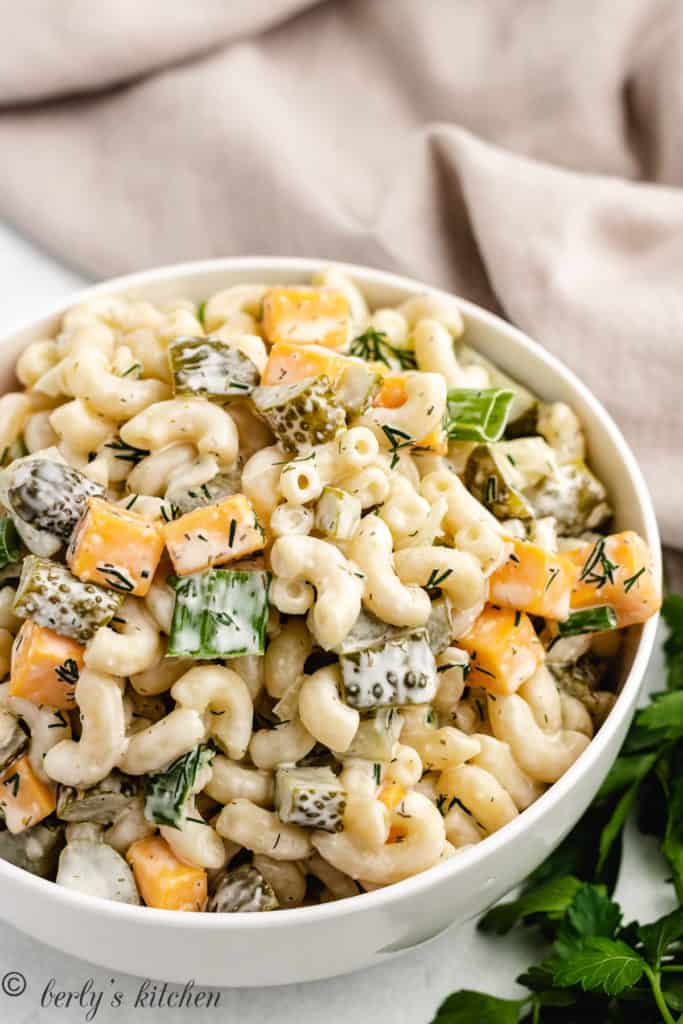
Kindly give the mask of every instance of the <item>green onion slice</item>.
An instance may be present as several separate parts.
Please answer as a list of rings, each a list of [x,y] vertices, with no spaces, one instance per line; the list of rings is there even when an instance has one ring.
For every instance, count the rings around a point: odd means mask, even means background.
[[[509,409],[514,396],[513,391],[495,388],[482,390],[470,389],[453,389],[448,392],[447,409],[444,425],[449,441],[497,442],[502,436],[507,423]]]
[[[604,631],[614,629],[617,625],[617,617],[614,609],[608,606],[599,606],[597,607],[583,610],[572,613],[566,620],[558,623],[559,636],[566,637],[580,635],[588,633]]]

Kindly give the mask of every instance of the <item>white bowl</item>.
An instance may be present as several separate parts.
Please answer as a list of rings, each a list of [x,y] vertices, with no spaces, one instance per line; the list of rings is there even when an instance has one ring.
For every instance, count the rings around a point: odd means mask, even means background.
[[[597,736],[568,772],[516,820],[477,846],[417,876],[384,889],[343,901],[267,914],[212,915],[171,912],[135,907],[82,896],[0,861],[0,915],[20,929],[57,948],[113,970],[175,982],[192,978],[197,984],[219,986],[261,986],[314,980],[378,964],[483,911],[525,878],[553,850],[585,811],[615,758],[630,723],[655,636],[656,616],[641,629],[632,629],[627,639],[621,696]],[[631,528],[647,538],[659,572],[659,538],[651,500],[633,455],[612,419],[582,383],[554,357],[511,325],[465,300],[461,302],[469,342],[545,399],[566,401],[575,409],[587,434],[592,465],[609,490],[619,528]],[[11,373],[16,357],[26,345],[55,331],[65,308],[105,295],[135,295],[162,302],[180,296],[199,301],[227,286],[249,281],[280,282],[308,281],[321,260],[254,258],[215,260],[167,267],[113,280],[80,293],[47,316],[14,332],[2,342],[3,391],[15,387]],[[416,293],[435,290],[415,281],[368,268],[345,265],[345,270],[362,288],[372,304],[392,305]]]

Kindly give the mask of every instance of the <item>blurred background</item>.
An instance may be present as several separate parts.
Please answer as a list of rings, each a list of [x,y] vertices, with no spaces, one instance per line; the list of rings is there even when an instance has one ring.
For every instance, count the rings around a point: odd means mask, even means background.
[[[0,0],[4,50],[0,66],[0,272],[4,284],[0,331],[43,312],[83,283],[142,268],[211,256],[302,255],[367,263],[446,287],[505,316],[563,359],[605,403],[633,445],[654,496],[673,580],[683,585],[676,549],[683,549],[683,276],[683,6],[679,0],[253,0],[119,0],[107,4],[83,0]],[[396,998],[393,1021],[424,1021],[465,970],[469,984],[508,993],[516,969],[527,965],[528,952],[484,939],[469,927],[460,939],[448,935],[396,964],[344,980],[258,994],[226,993],[226,1019],[255,1020],[277,1010],[278,1019],[385,1021],[387,990]],[[0,926],[0,962],[14,965],[20,954],[40,976],[54,972],[81,983],[92,971]],[[624,878],[630,914],[655,917],[655,887],[633,882],[651,858],[647,840],[636,840]],[[11,1005],[12,1021],[36,1020],[27,1005]],[[651,685],[658,685],[659,663],[650,668]]]

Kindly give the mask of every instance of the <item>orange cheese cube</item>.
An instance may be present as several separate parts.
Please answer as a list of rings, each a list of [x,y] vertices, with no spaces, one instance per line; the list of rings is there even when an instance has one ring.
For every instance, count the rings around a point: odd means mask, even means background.
[[[554,554],[532,543],[516,539],[512,541],[512,550],[507,559],[490,577],[489,599],[491,603],[556,620],[563,620],[569,615],[571,594],[578,577],[578,571],[573,560],[565,554]]]
[[[333,386],[337,384],[347,363],[347,358],[319,345],[305,345],[286,342],[278,342],[272,348],[261,379],[262,385],[276,385],[293,383],[313,377],[327,376]]]
[[[391,825],[387,839],[387,844],[392,844],[402,842],[407,836],[408,832],[405,826],[397,825]]]
[[[568,552],[578,569],[579,577],[571,595],[571,609],[576,610],[603,605],[611,606],[617,615],[617,626],[621,627],[644,622],[660,609],[662,601],[661,587],[654,574],[651,552],[645,541],[633,531],[626,531],[600,539],[593,545],[586,544]]]
[[[25,831],[40,822],[55,810],[56,804],[54,790],[37,777],[32,768],[27,756],[23,756],[11,764],[0,776],[0,808],[3,812],[8,830],[14,834]]]
[[[384,377],[379,391],[375,397],[373,404],[376,407],[391,409],[400,408],[407,400],[407,394],[405,386],[405,378],[401,376],[396,376],[389,374]],[[425,448],[443,455],[447,452],[447,439],[444,430],[434,430],[426,437],[415,443],[417,448]]]
[[[407,394],[405,386],[405,378],[401,376],[386,375],[383,380],[379,391],[375,397],[373,405],[380,408],[395,409],[401,407],[407,400]],[[415,448],[427,449],[438,454],[446,454],[448,450],[448,444],[445,432],[441,429],[436,429],[424,438],[417,442]]]
[[[429,433],[428,435],[418,442],[413,450],[417,453],[421,449],[426,449],[436,454],[446,455],[448,451],[448,441],[445,431],[438,429]]]
[[[269,289],[264,298],[262,324],[266,340],[273,344],[280,342],[321,345],[333,349],[342,349],[349,343],[351,332],[351,320],[348,300],[342,292],[331,288],[297,287],[279,286]]]
[[[470,656],[468,684],[477,687],[482,687],[495,694],[508,695],[514,694],[521,685],[532,676],[544,659],[544,651],[528,616],[521,611],[487,605],[465,635],[458,639],[458,646],[466,651]]]
[[[383,784],[378,793],[377,799],[385,805],[390,810],[394,810],[407,795],[407,790],[399,783],[394,781]]]
[[[264,535],[251,504],[244,494],[236,494],[224,499],[216,504],[198,508],[163,526],[163,537],[176,573],[181,576],[205,570],[215,565],[242,558],[264,547]]]
[[[63,710],[69,710],[75,707],[75,688],[84,660],[85,647],[70,638],[62,636],[47,628],[42,627],[30,620],[25,620],[14,641],[11,658],[10,695],[28,700],[38,705],[46,705]]]
[[[207,899],[207,874],[204,869],[190,865],[177,858],[166,841],[160,835],[156,834],[137,841],[130,846],[125,856],[133,871],[136,883],[146,905],[158,909],[198,912],[203,910]]]
[[[377,407],[393,409],[398,408],[404,404],[407,400],[407,394],[405,386],[405,379],[400,376],[393,376],[389,375],[384,377],[381,387],[374,400],[373,404]]]
[[[149,590],[163,550],[163,539],[160,525],[150,522],[133,512],[110,504],[100,498],[90,498],[84,515],[75,530],[67,554],[67,561],[72,572],[81,580],[98,584],[134,596],[145,596]]]

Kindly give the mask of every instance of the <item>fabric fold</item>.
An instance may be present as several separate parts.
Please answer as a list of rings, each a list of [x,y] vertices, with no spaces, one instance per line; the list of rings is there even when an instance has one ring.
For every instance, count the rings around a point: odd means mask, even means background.
[[[27,0],[19,5],[0,0],[6,41],[0,75],[0,215],[62,260],[91,276],[105,276],[176,261],[222,255],[305,255],[393,269],[454,291],[506,316],[567,363],[606,404],[634,448],[653,493],[665,542],[683,549],[683,456],[683,287],[683,159],[679,142],[683,111],[683,14],[676,0],[421,0],[252,0],[248,2],[153,0],[93,6],[85,0]]]

